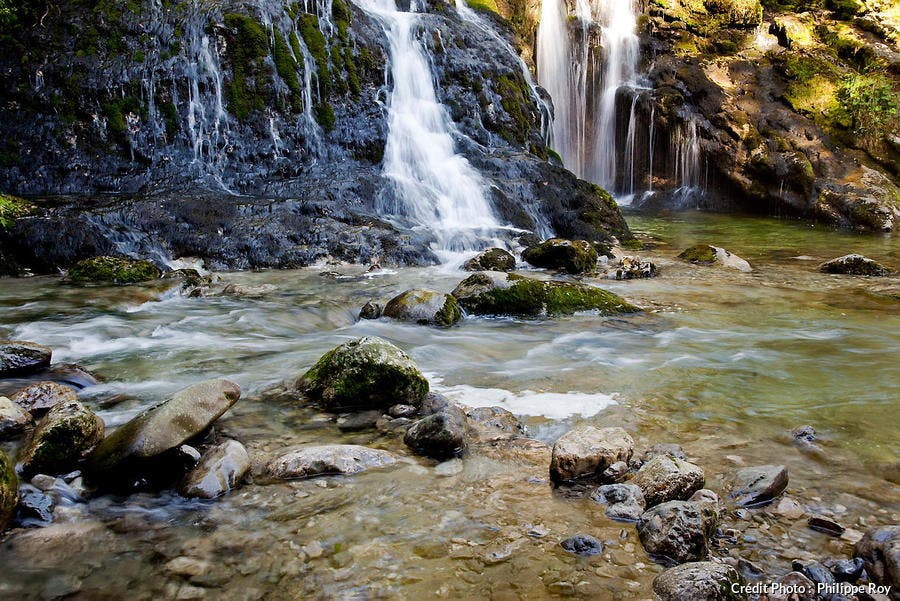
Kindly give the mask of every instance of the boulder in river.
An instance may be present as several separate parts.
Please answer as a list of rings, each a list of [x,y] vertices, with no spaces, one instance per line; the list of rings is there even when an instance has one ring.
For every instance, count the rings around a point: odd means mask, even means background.
[[[467,429],[466,415],[462,409],[455,405],[448,405],[445,409],[416,421],[406,432],[404,439],[404,443],[417,454],[440,460],[445,460],[460,455],[464,448]]]
[[[315,365],[296,381],[296,388],[304,391],[313,400],[321,403],[327,411],[337,411],[388,408],[399,403],[418,407],[429,390],[428,382],[408,355],[391,343],[378,337],[364,337],[342,344],[323,355]]]
[[[37,423],[30,442],[19,451],[18,460],[20,472],[27,478],[39,473],[52,475],[71,471],[103,440],[104,430],[104,422],[99,416],[76,400],[56,405]]]
[[[634,446],[633,439],[621,427],[600,428],[590,425],[580,425],[572,429],[559,438],[553,446],[550,469],[551,478],[556,482],[598,478],[610,465],[621,461],[628,462],[632,457]]]
[[[704,471],[699,467],[685,460],[667,455],[657,455],[641,467],[631,482],[641,488],[648,507],[674,500],[686,500],[697,491],[703,488],[705,481]]]
[[[872,529],[866,532],[861,540],[856,543],[853,556],[862,559],[866,572],[875,583],[892,588],[893,599],[900,598],[900,525],[890,525]]]
[[[14,393],[11,399],[15,403],[35,416],[41,416],[58,404],[78,401],[78,394],[72,387],[51,381],[42,381],[30,385]]]
[[[598,487],[591,495],[591,499],[598,503],[607,505],[606,516],[612,520],[628,522],[638,522],[645,509],[645,500],[640,488],[632,484],[609,484]]]
[[[403,292],[391,299],[384,308],[382,315],[395,319],[426,325],[450,326],[461,320],[461,312],[457,300],[452,295],[425,289],[414,289]]]
[[[738,571],[732,566],[722,563],[705,561],[685,563],[669,569],[657,576],[653,582],[653,590],[661,601],[739,601],[747,598],[746,594],[733,592],[733,588],[738,590],[744,583]]]
[[[6,397],[0,396],[0,442],[7,440],[18,435],[31,426],[32,422],[32,418],[30,414],[18,405]]]
[[[890,274],[890,270],[879,263],[862,255],[856,254],[849,254],[828,261],[819,266],[819,271],[824,273],[833,274],[868,276],[886,276]]]
[[[598,258],[598,253],[591,244],[583,240],[569,240],[558,238],[554,238],[528,248],[522,252],[522,259],[534,266],[538,267],[561,270],[571,274],[577,274],[592,271],[596,269]]]
[[[718,522],[718,514],[714,507],[707,503],[686,501],[669,501],[650,508],[640,517],[637,527],[639,538],[648,554],[665,563],[682,563],[701,560],[708,556],[708,541],[715,533]]]
[[[127,471],[130,464],[152,459],[180,446],[205,430],[240,398],[240,389],[238,385],[225,379],[215,379],[194,384],[176,393],[168,400],[142,413],[116,430],[101,443],[90,458],[90,471],[96,478]]]
[[[659,274],[659,267],[654,263],[650,261],[644,261],[639,257],[625,256],[620,259],[617,264],[609,272],[607,277],[619,280],[623,280],[640,279],[654,277]]]
[[[0,450],[0,531],[4,531],[13,516],[18,505],[19,493],[18,479],[14,469],[13,463],[4,451]]]
[[[481,441],[493,440],[527,435],[527,427],[517,419],[513,413],[501,407],[493,406],[472,408],[466,410],[466,416],[469,420],[470,434]]]
[[[740,507],[758,507],[769,503],[780,495],[788,485],[788,474],[784,465],[763,465],[738,469],[729,479],[728,486],[730,490],[730,498],[734,500],[735,504]]]
[[[603,552],[603,545],[598,539],[592,536],[584,534],[578,534],[562,541],[559,545],[567,551],[576,555],[587,556],[597,555]]]
[[[641,311],[613,293],[591,286],[574,282],[544,281],[519,275],[496,272],[477,272],[464,280],[451,292],[457,299],[461,307],[471,314],[482,315],[533,317],[570,314],[580,311],[597,310],[606,314],[615,314]]]
[[[186,497],[206,499],[211,499],[224,495],[239,485],[251,467],[251,460],[245,447],[239,442],[235,440],[229,440],[206,450],[197,465],[186,474],[179,488],[179,493]]]
[[[372,320],[380,318],[382,314],[382,308],[379,303],[372,301],[367,301],[360,310],[359,317],[361,319],[367,319]]]
[[[130,284],[160,279],[161,272],[151,261],[134,259],[125,257],[99,256],[80,261],[70,268],[67,273],[67,280],[76,283],[101,283]]]
[[[491,271],[506,272],[515,270],[516,266],[516,259],[511,253],[503,249],[494,247],[485,250],[479,253],[474,257],[464,263],[463,268],[467,271]]]
[[[32,374],[49,366],[52,353],[50,348],[33,342],[2,340],[0,344],[0,378],[7,378]]]
[[[705,244],[698,244],[687,249],[678,255],[678,258],[694,264],[709,265],[719,265],[725,267],[732,268],[744,272],[749,272],[753,269],[747,261],[723,248],[713,246]]]
[[[269,475],[278,479],[294,479],[307,478],[324,475],[352,475],[368,469],[384,467],[396,463],[396,457],[390,452],[363,446],[334,444],[335,445],[310,446],[293,450],[269,462],[267,469]]]

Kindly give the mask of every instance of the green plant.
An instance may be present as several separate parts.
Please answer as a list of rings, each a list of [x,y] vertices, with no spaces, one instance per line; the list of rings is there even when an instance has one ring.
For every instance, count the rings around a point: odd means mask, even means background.
[[[900,102],[898,102],[898,93],[892,80],[883,74],[854,75],[847,76],[838,88],[837,97],[843,110],[847,112],[851,119],[853,132],[865,140],[873,141],[878,140],[898,130],[898,121],[900,121]]]

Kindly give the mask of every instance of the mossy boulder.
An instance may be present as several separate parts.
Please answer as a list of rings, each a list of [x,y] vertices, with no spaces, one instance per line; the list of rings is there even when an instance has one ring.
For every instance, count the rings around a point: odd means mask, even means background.
[[[12,227],[16,219],[35,213],[36,208],[28,202],[23,199],[10,195],[0,193],[0,229],[8,229]]]
[[[479,253],[464,264],[463,268],[468,271],[497,271],[506,272],[515,270],[516,266],[516,261],[514,256],[506,250],[499,248],[493,247]]]
[[[890,274],[890,270],[879,263],[862,255],[856,254],[849,254],[844,256],[833,259],[820,265],[819,270],[824,273],[835,274],[869,276],[885,276]]]
[[[533,266],[561,270],[572,274],[576,274],[594,270],[597,266],[598,254],[592,245],[583,240],[569,240],[556,238],[545,241],[538,245],[527,248],[522,254],[522,258]]]
[[[753,269],[746,260],[732,253],[726,249],[705,244],[697,244],[685,250],[677,256],[678,258],[694,264],[707,265],[716,265],[730,268],[745,272],[749,272]]]
[[[543,281],[514,274],[495,272],[478,272],[463,280],[452,293],[467,312],[477,315],[487,315],[533,317],[566,314],[587,310],[598,310],[606,315],[641,311],[617,295],[598,288],[578,283],[553,281]]]
[[[175,393],[170,399],[142,413],[116,430],[101,443],[90,457],[89,472],[94,479],[102,479],[111,476],[127,475],[132,466],[137,471],[149,462],[169,451],[178,447],[204,431],[240,398],[241,391],[238,385],[226,379],[216,379],[195,384]]]
[[[722,18],[722,23],[733,27],[751,28],[759,26],[762,21],[763,10],[759,0],[704,0],[703,4],[707,11],[712,15],[716,15]]]
[[[55,405],[38,423],[29,444],[22,448],[18,456],[19,471],[27,478],[39,473],[53,475],[71,471],[103,440],[104,430],[104,422],[92,411],[76,400]]]
[[[16,475],[12,461],[4,451],[0,450],[0,531],[5,530],[16,510],[19,498],[18,489],[18,479]]]
[[[425,289],[412,289],[404,292],[391,299],[384,308],[382,315],[395,319],[426,325],[451,326],[461,319],[461,311],[455,298],[448,294]]]
[[[397,404],[404,404],[419,407],[429,390],[428,382],[408,355],[390,342],[377,337],[364,337],[342,344],[323,355],[315,365],[296,381],[296,388],[305,392],[309,398],[322,404],[325,409],[331,411],[359,410],[387,408]]]
[[[75,283],[103,283],[126,284],[136,283],[160,279],[161,271],[150,261],[121,257],[101,256],[82,260],[69,269],[67,276],[68,280]]]
[[[41,370],[49,366],[53,351],[48,347],[31,342],[23,341],[6,341],[0,341],[0,378],[28,375]]]

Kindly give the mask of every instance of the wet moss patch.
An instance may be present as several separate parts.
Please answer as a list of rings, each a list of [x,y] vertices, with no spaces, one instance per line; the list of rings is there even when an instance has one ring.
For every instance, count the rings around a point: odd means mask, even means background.
[[[120,257],[101,256],[83,260],[74,265],[68,272],[67,277],[69,281],[77,283],[103,283],[130,284],[158,279],[162,272],[149,260],[138,260]]]

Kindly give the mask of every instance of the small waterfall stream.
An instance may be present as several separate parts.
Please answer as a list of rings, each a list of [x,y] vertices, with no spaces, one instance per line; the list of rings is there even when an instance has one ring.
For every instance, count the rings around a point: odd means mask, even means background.
[[[369,0],[359,5],[382,22],[390,47],[389,76],[393,86],[388,101],[388,136],[385,149],[383,174],[392,182],[395,194],[384,200],[381,210],[385,214],[402,216],[434,234],[437,239],[435,251],[452,252],[475,249],[484,245],[487,240],[500,226],[487,199],[487,185],[465,157],[455,152],[452,134],[453,126],[448,114],[437,98],[431,70],[425,50],[416,33],[419,17],[415,13],[399,11],[392,0]]]

